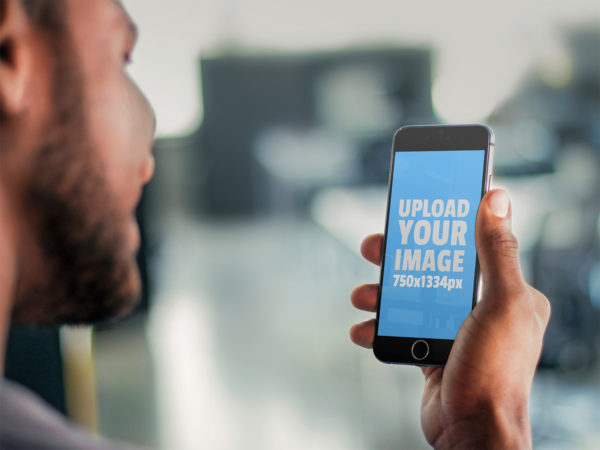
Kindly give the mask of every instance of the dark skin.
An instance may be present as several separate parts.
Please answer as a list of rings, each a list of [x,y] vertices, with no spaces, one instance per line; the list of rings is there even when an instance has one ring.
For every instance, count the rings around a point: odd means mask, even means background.
[[[511,230],[511,210],[509,197],[503,190],[495,190],[488,193],[483,199],[478,212],[476,230],[476,243],[483,281],[482,298],[460,328],[445,368],[427,367],[421,369],[426,380],[421,409],[421,423],[426,440],[436,448],[532,448],[528,403],[535,370],[540,356],[544,333],[550,316],[550,307],[547,299],[523,280],[518,259],[518,244]],[[364,284],[356,288],[351,295],[352,304],[360,310],[376,312],[378,284]],[[351,341],[363,347],[372,348],[376,323],[372,319],[353,326],[350,331]],[[367,236],[360,250],[366,259],[375,264],[380,265],[383,240],[383,234]]]
[[[48,27],[32,19],[21,0],[0,0],[0,260],[3,269],[0,275],[0,372],[3,360],[6,332],[10,322],[30,325],[95,323],[124,315],[134,307],[140,292],[140,282],[135,257],[139,243],[139,233],[134,213],[144,184],[150,180],[155,169],[152,150],[155,121],[151,106],[126,71],[138,35],[135,26],[118,0],[51,0],[52,11],[60,16],[61,26]]]

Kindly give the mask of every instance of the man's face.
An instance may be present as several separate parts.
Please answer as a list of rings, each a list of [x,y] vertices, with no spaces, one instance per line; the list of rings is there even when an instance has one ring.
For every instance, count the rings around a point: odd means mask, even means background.
[[[140,283],[135,258],[140,235],[133,215],[144,185],[152,177],[154,161],[151,154],[155,122],[150,106],[125,70],[136,38],[134,27],[119,3],[113,0],[66,0],[66,37],[54,36],[50,56],[48,92],[51,108],[31,155],[31,167],[23,187],[23,215],[25,224],[33,237],[22,244],[20,254],[19,280],[13,318],[15,322],[35,324],[60,323],[87,323],[106,320],[130,311],[139,297]]]

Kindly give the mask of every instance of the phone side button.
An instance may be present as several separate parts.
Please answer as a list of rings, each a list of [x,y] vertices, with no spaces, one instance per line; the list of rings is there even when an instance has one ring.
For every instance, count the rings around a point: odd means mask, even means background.
[[[414,359],[418,361],[425,359],[428,355],[430,350],[429,345],[425,340],[416,340],[411,347],[411,354]]]

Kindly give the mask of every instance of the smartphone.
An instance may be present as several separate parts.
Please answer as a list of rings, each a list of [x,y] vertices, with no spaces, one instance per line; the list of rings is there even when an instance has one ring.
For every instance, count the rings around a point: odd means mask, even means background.
[[[373,347],[376,358],[387,363],[442,366],[446,363],[459,327],[476,304],[479,280],[479,269],[475,245],[475,227],[477,211],[481,199],[490,186],[494,144],[493,133],[489,127],[482,125],[458,125],[454,126],[407,126],[399,129],[394,135],[389,183],[387,214],[381,265],[380,285],[376,321],[376,333]]]

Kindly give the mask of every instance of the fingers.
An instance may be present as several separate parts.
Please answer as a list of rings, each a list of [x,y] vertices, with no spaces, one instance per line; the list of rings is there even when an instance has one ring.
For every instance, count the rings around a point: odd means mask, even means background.
[[[359,309],[370,312],[375,312],[377,306],[378,288],[378,284],[366,284],[356,287],[351,295],[351,301],[354,306]],[[375,319],[372,319],[352,326],[350,330],[350,337],[353,342],[358,345],[367,348],[372,348],[375,334]],[[383,234],[374,234],[365,238],[361,245],[361,253],[365,259],[377,265],[381,263],[383,239]]]
[[[435,376],[436,378],[435,382],[441,382],[441,378],[443,374],[443,368],[431,366],[422,366],[421,369],[426,381],[430,379],[430,377]]]
[[[372,348],[373,343],[375,334],[375,318],[367,321],[357,324],[351,327],[350,332],[350,337],[353,342],[358,345],[362,347],[368,348]]]
[[[377,265],[380,265],[382,256],[383,234],[374,234],[366,237],[363,241],[361,245],[361,253],[365,259]]]
[[[351,302],[354,307],[361,310],[371,312],[375,312],[377,307],[378,290],[379,288],[378,284],[364,284],[354,289],[351,295]]]
[[[518,243],[511,230],[511,209],[510,200],[507,193],[499,188],[487,193],[482,200],[478,211],[476,229],[476,244],[485,290],[491,289],[495,291],[507,292],[515,288],[521,289],[524,285],[519,264],[518,251]]]

